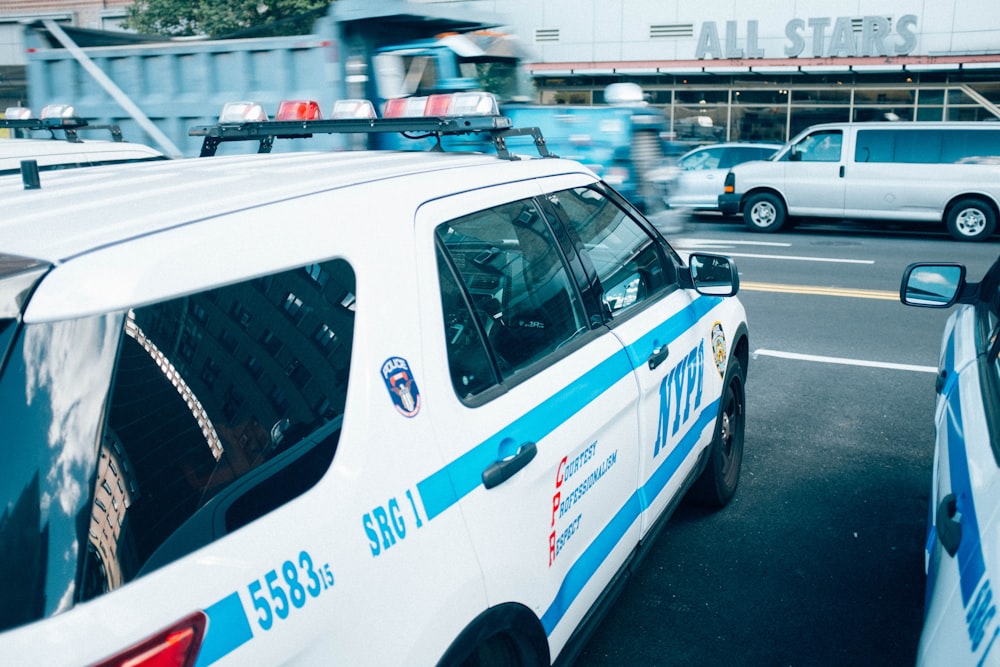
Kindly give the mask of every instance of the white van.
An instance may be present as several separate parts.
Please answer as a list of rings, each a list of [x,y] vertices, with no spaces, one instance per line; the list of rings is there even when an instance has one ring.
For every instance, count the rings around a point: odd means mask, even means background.
[[[944,223],[955,240],[980,241],[989,238],[995,230],[1000,203],[1000,123],[976,122],[908,122],[904,123],[837,123],[812,126],[793,138],[785,148],[768,161],[744,163],[733,167],[727,176],[724,194],[719,197],[719,208],[726,215],[742,213],[746,226],[753,231],[773,232],[782,228],[791,216]]]

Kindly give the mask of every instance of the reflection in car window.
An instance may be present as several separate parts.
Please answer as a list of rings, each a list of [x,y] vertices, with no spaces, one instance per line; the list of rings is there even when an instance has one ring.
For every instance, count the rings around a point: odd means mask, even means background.
[[[840,160],[842,139],[842,133],[838,131],[824,131],[811,134],[798,143],[796,147],[801,160],[808,162],[814,161],[819,162],[836,162]]]
[[[596,190],[588,188],[578,188],[559,192],[550,196],[550,200],[565,216],[567,226],[574,231],[581,241],[586,255],[595,270],[603,292],[604,305],[611,315],[622,314],[675,283],[674,266],[666,260],[658,244],[642,227],[611,200]]]
[[[0,400],[11,412],[25,416],[14,434],[21,454],[7,462],[0,484],[7,513],[0,522],[0,570],[17,581],[2,588],[14,614],[0,615],[0,628],[34,620],[106,592],[243,526],[307,490],[325,473],[334,454],[343,417],[354,326],[354,273],[346,262],[338,260],[110,315],[26,326],[0,382]],[[32,563],[7,563],[13,554]],[[35,387],[25,404],[25,386]],[[287,304],[302,304],[292,312]]]
[[[720,148],[711,148],[699,151],[688,156],[679,162],[679,167],[684,170],[691,171],[714,169],[719,168],[720,160],[724,150]]]
[[[450,360],[466,354],[460,346],[470,342],[459,334],[456,323],[465,331],[469,329],[468,322],[474,321],[474,328],[485,335],[502,381],[516,379],[532,364],[541,360],[587,331],[587,322],[579,293],[570,278],[563,258],[547,223],[534,201],[526,200],[500,206],[463,217],[438,227],[437,237],[448,258],[459,274],[474,312],[471,316],[453,311],[465,306],[448,294],[446,285],[443,294]],[[456,364],[451,370],[456,392],[463,397],[484,388],[482,374]]]

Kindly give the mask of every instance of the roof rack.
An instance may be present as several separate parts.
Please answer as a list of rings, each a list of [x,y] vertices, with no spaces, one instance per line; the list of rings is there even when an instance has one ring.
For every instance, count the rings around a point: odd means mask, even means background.
[[[6,129],[30,131],[43,130],[49,131],[52,139],[59,139],[54,132],[59,131],[64,131],[66,141],[73,143],[81,143],[78,132],[83,129],[92,130],[109,130],[115,142],[123,142],[121,130],[117,124],[99,125],[92,125],[85,119],[77,117],[72,118],[54,118],[0,119],[0,128]]]
[[[201,152],[202,157],[215,155],[218,147],[222,142],[259,140],[259,153],[269,153],[275,139],[311,137],[315,134],[339,134],[398,133],[411,139],[436,138],[437,144],[433,150],[441,150],[440,137],[484,133],[488,134],[500,158],[510,160],[519,159],[507,149],[507,138],[515,136],[531,136],[540,157],[554,157],[548,150],[541,132],[538,127],[512,128],[510,118],[502,116],[460,116],[456,117],[418,117],[402,118],[305,120],[285,121],[245,121],[193,127],[189,131],[189,136],[204,136]]]

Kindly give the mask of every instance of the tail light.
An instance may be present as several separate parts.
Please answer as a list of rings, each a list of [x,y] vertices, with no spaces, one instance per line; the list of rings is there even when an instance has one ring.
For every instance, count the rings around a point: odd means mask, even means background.
[[[219,123],[231,123],[250,122],[267,121],[268,117],[262,106],[259,103],[242,101],[243,102],[230,102],[225,104],[219,117]]]
[[[206,614],[199,611],[141,642],[121,652],[98,663],[93,667],[192,667],[195,663],[204,635],[207,622]]]
[[[731,171],[727,173],[724,182],[724,187],[723,191],[727,194],[731,194],[735,192],[735,174]]]
[[[278,121],[301,120],[318,120],[322,118],[319,105],[317,102],[309,100],[285,100],[280,103],[275,118]]]

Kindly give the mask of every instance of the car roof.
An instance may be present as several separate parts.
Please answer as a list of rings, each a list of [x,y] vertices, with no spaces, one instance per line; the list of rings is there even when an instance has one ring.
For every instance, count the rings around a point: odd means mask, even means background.
[[[13,138],[9,139],[0,139],[0,159],[13,158],[29,158],[48,155],[57,156],[78,152],[97,153],[128,151],[154,156],[162,156],[163,153],[150,146],[143,144],[120,141],[96,140],[87,140],[71,141],[54,138],[50,139],[34,138]]]
[[[103,163],[128,162],[151,160],[168,159],[163,153],[147,145],[120,141],[92,140],[70,141],[58,139],[0,139],[0,175],[12,175],[20,173],[22,160],[35,160],[38,166],[43,169],[63,166],[68,167],[88,167]]]
[[[699,146],[689,151],[685,155],[694,153],[705,149],[716,148],[743,147],[756,147],[768,149],[776,149],[784,147],[783,143],[766,142],[748,141],[734,141],[732,142],[723,142]]]
[[[340,247],[386,246],[412,229],[414,214],[421,204],[447,195],[549,175],[576,173],[596,181],[592,172],[575,162],[551,158],[509,161],[483,154],[426,152],[349,151],[334,153],[282,153],[193,158],[42,173],[40,189],[25,190],[19,179],[0,179],[0,198],[5,202],[0,227],[0,254],[34,258],[58,267],[44,281],[59,288],[45,299],[37,292],[31,302],[34,320],[92,313],[158,299],[233,280],[233,271],[249,275],[307,264]],[[255,234],[256,242],[245,245],[244,258],[215,262],[239,269],[194,265],[199,261],[211,262],[221,252],[242,252],[240,235]],[[335,233],[338,241],[316,244],[315,238]],[[261,238],[273,236],[264,253]],[[537,193],[528,187],[524,196]]]
[[[417,198],[431,198],[455,191],[484,187],[501,180],[488,169],[512,165],[489,155],[414,152],[351,151],[336,153],[279,153],[180,159],[169,161],[45,173],[39,190],[26,190],[18,179],[4,179],[0,184],[5,213],[0,222],[0,251],[58,263],[100,247],[237,211],[323,191],[349,187],[369,182],[393,180],[402,183],[424,173],[442,170],[462,170]],[[586,170],[564,160],[553,170],[538,160],[528,160],[532,174]],[[44,224],[46,233],[38,233],[38,224]]]

